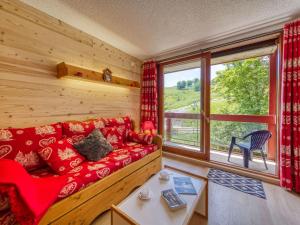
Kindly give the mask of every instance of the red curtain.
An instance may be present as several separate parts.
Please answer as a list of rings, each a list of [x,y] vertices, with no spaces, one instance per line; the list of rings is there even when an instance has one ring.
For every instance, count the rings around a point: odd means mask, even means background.
[[[300,192],[300,162],[299,158],[300,154],[300,20],[298,20],[285,25],[284,29],[283,56],[283,66],[282,64],[283,72],[282,74],[283,78],[282,85],[283,89],[282,98],[282,113],[281,136],[280,165],[281,171],[280,170],[281,184],[282,186],[289,190],[295,190],[296,192]]]
[[[157,65],[154,61],[144,62],[143,69],[142,85],[141,94],[141,125],[146,121],[152,121],[154,125],[155,129],[157,129],[157,123],[158,119],[157,112],[158,105],[157,94]]]

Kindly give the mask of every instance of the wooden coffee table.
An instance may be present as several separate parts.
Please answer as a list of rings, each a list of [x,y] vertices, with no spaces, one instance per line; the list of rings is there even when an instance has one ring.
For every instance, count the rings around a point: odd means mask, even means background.
[[[203,177],[192,175],[187,172],[178,170],[178,169],[167,167],[164,170],[171,174],[169,181],[163,181],[159,179],[159,173],[150,178],[146,183],[132,193],[124,200],[116,206],[112,205],[111,216],[111,221],[112,225],[187,225],[189,222],[194,212],[198,213],[206,217],[208,213],[208,181],[206,177]],[[161,197],[161,191],[167,189],[174,188],[173,176],[187,176],[191,177],[194,186],[197,191],[198,195],[180,195],[187,203],[187,207],[173,211],[170,210],[167,205]],[[146,188],[150,189],[151,200],[141,200],[137,197],[141,190]]]

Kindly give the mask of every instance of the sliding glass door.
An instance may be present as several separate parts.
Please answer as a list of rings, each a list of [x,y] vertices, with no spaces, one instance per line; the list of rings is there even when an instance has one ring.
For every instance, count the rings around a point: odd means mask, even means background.
[[[160,108],[159,112],[160,124],[159,128],[164,140],[163,150],[174,153],[212,161],[230,166],[248,170],[253,170],[271,175],[278,176],[278,153],[277,149],[278,143],[278,113],[280,109],[277,103],[280,98],[280,86],[278,82],[278,72],[279,50],[277,41],[272,39],[266,42],[262,42],[254,45],[235,48],[213,53],[212,60],[210,53],[201,54],[172,61],[165,62],[160,65],[159,96]],[[251,149],[249,162],[245,162],[241,150],[237,147],[230,148],[232,136],[243,137],[256,131],[271,134],[271,138],[263,142],[258,149]],[[250,138],[244,138],[241,143],[251,146]],[[231,153],[229,157],[229,148]]]
[[[160,91],[161,89],[160,98],[162,103],[160,112],[163,119],[160,120],[163,124],[161,132],[163,134],[164,142],[164,150],[204,159],[208,157],[209,141],[208,142],[209,134],[209,110],[209,102],[205,100],[210,93],[208,89],[209,85],[210,58],[209,55],[199,55],[197,56],[165,63],[162,67],[160,77]]]
[[[277,47],[275,44],[270,46],[249,51],[214,58],[212,61],[211,72],[211,133],[210,140],[211,144],[210,159],[215,162],[224,163],[230,166],[240,167],[244,169],[249,169],[271,175],[277,175],[277,110],[277,104],[279,96],[279,90],[277,82],[277,66],[278,54]],[[261,130],[269,131],[272,136],[262,145],[262,151],[255,149],[251,153],[251,159],[248,163],[249,165],[245,166],[243,154],[238,146],[233,147],[231,155],[228,154],[232,137],[243,137],[256,131],[263,131]],[[251,136],[246,139],[239,140],[238,144],[250,146],[251,140]]]

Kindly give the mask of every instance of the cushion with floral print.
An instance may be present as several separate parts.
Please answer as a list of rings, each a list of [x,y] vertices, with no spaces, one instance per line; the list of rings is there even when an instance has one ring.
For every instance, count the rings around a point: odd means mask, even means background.
[[[115,150],[111,152],[105,157],[96,162],[86,161],[66,173],[65,176],[67,176],[67,182],[58,195],[58,199],[62,199],[75,193],[76,192],[81,190],[93,183],[128,165],[135,161],[136,161],[157,150],[157,145],[152,144],[150,145],[145,145],[139,144],[135,142],[125,142],[122,149]],[[48,167],[29,172],[34,177],[41,177],[58,176]]]
[[[122,146],[123,144],[126,133],[126,129],[124,125],[120,126],[112,127],[107,127],[103,128],[100,130],[108,142],[112,145],[114,149],[116,149]]]
[[[7,195],[0,195],[0,211],[6,210],[9,209],[10,205],[9,204],[9,199]]]
[[[0,224],[3,225],[15,225],[19,224],[16,220],[15,216],[14,215],[11,211],[12,210],[5,210],[0,212]]]
[[[49,166],[52,170],[61,175],[65,174],[69,171],[79,166],[85,159],[83,156],[81,156],[73,146],[73,143],[71,138],[66,138],[61,140],[60,140],[38,151],[38,153],[41,157]]]
[[[9,159],[14,160],[22,164],[25,169],[30,170],[36,169],[45,166],[43,162],[39,157],[37,153],[38,150],[47,146],[52,143],[54,143],[62,138],[62,128],[60,122],[55,124],[25,128],[16,128],[0,129],[0,159]]]
[[[152,143],[153,139],[153,135],[150,134],[138,133],[134,131],[130,130],[127,137],[127,140],[130,141],[136,142],[141,144],[145,144],[147,145]]]
[[[96,129],[100,129],[105,127],[105,123],[103,118],[98,118],[94,119],[90,119],[85,122],[91,122],[94,126]]]
[[[124,116],[126,117],[110,118],[105,118],[101,119],[104,121],[106,127],[111,127],[125,125],[126,129],[131,130],[132,128],[132,122],[129,116]]]
[[[82,139],[87,136],[95,129],[95,123],[94,125],[93,121],[83,121],[85,122],[77,121],[67,121],[69,122],[64,122],[62,123],[63,129],[63,136],[67,138],[72,138],[74,142],[74,143],[81,140]]]

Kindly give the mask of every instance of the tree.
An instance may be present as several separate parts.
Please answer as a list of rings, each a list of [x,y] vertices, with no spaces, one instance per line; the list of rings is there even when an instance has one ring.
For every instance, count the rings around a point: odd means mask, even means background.
[[[215,98],[222,99],[223,102],[217,110],[219,111],[212,113],[241,114],[249,114],[260,115],[268,113],[269,81],[269,57],[258,57],[260,58],[255,58],[237,61],[225,64],[225,70],[219,71],[217,73],[217,77],[212,80],[211,88]]]
[[[192,87],[193,83],[193,81],[192,80],[188,80],[187,82],[187,86],[190,87]]]
[[[238,114],[261,115],[268,113],[269,89],[269,57],[257,57],[259,58],[246,59],[225,64],[225,70],[219,71],[217,72],[217,76],[211,81],[212,99],[211,103],[212,109],[211,113],[232,114]],[[213,121],[211,124],[211,138],[212,148],[215,145],[223,145],[228,147],[232,136],[242,136],[255,130],[262,129],[267,129],[266,125],[262,124],[219,121]]]
[[[200,81],[198,80],[200,79],[196,78],[194,79],[194,83],[196,83]]]
[[[179,89],[180,91],[181,87],[181,81],[178,81],[177,84],[177,89]]]
[[[200,84],[199,79],[196,78],[195,81],[196,79],[198,80],[194,82],[194,91],[199,92],[200,90]]]
[[[184,79],[182,82],[181,80],[182,88],[183,89],[185,89],[187,84],[187,83]]]
[[[186,88],[186,81],[178,81],[177,84],[177,89],[181,90]]]

